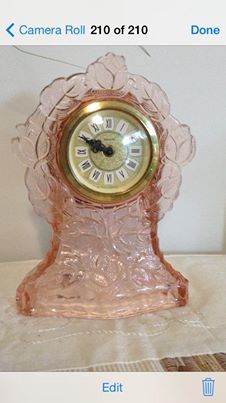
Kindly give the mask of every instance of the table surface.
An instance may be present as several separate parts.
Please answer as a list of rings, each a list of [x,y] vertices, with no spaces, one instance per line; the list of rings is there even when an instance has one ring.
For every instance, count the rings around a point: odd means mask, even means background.
[[[40,318],[28,317],[17,314],[15,306],[15,294],[16,288],[26,273],[36,265],[38,261],[8,262],[0,264],[0,322],[0,371],[49,371],[62,370],[85,371],[157,371],[210,370],[221,371],[226,370],[226,334],[226,317],[225,313],[226,299],[226,255],[170,255],[166,257],[176,269],[189,279],[190,298],[188,306],[160,311],[127,319],[113,320],[90,320],[71,318]]]

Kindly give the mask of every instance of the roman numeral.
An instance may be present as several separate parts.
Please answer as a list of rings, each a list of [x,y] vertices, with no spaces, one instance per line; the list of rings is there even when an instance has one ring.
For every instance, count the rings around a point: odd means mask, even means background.
[[[102,172],[96,169],[95,169],[91,172],[90,176],[90,180],[91,179],[96,182],[100,179]]]
[[[128,122],[124,121],[125,120],[120,120],[118,124],[117,123],[116,131],[121,134],[125,134],[127,129],[129,125]]]
[[[86,171],[88,171],[92,166],[91,162],[89,162],[91,161],[87,159],[87,160],[82,161],[79,165],[80,169],[85,172]]]
[[[131,147],[130,148],[130,154],[136,156],[140,156],[141,154],[141,146],[133,146]]]
[[[121,182],[122,182],[128,178],[128,174],[126,170],[123,168],[120,169],[116,171],[117,176]]]
[[[101,131],[101,130],[98,124],[94,123],[90,123],[92,124],[89,124],[89,127],[92,133],[95,134]]]
[[[134,160],[130,159],[126,162],[126,165],[129,169],[134,170],[137,168],[138,164],[138,162]]]
[[[86,147],[76,147],[75,152],[76,156],[80,157],[87,156],[88,156],[88,148]]]
[[[107,130],[113,130],[114,124],[113,118],[111,117],[105,117],[104,120],[104,129]]]
[[[114,173],[110,172],[106,173],[105,172],[104,178],[104,182],[106,185],[110,185],[114,183]]]

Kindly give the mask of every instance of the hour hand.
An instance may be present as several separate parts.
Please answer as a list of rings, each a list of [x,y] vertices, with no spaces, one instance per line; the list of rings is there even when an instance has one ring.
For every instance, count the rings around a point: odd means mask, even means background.
[[[106,147],[100,140],[96,140],[90,139],[83,135],[79,136],[79,138],[80,138],[85,141],[85,142],[91,146],[91,150],[95,153],[103,151],[101,152],[103,152],[105,156],[111,156],[113,153],[113,149],[110,147]]]
[[[100,140],[95,140],[87,138],[85,135],[80,135],[82,136],[78,136],[88,144],[91,146],[91,150],[94,152],[102,151],[101,150],[101,145],[102,145]]]
[[[93,140],[88,138],[84,135],[82,135],[78,137],[80,138],[86,142],[88,144],[93,144]]]

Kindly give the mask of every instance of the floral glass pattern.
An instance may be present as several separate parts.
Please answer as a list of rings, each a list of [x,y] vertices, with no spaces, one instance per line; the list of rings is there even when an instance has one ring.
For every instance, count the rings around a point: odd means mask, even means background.
[[[26,166],[25,182],[28,190],[29,199],[36,213],[43,217],[51,224],[53,232],[51,247],[45,259],[27,275],[17,290],[17,304],[19,312],[26,315],[46,316],[51,315],[59,316],[109,319],[125,317],[161,309],[185,305],[188,299],[188,281],[165,260],[159,248],[157,234],[157,223],[172,206],[178,194],[181,182],[181,168],[193,158],[195,150],[195,143],[188,126],[180,123],[170,115],[170,107],[167,96],[159,86],[138,75],[130,74],[127,70],[124,58],[111,53],[102,57],[88,67],[85,73],[55,80],[41,92],[40,103],[37,108],[24,124],[18,125],[19,136],[13,139],[13,150]],[[64,123],[84,102],[109,98],[128,102],[138,109],[153,122],[157,131],[160,148],[160,157],[157,171],[148,185],[135,199],[122,204],[106,208],[102,205],[96,206],[92,202],[78,200],[72,190],[65,181],[60,171],[57,159],[57,150]]]

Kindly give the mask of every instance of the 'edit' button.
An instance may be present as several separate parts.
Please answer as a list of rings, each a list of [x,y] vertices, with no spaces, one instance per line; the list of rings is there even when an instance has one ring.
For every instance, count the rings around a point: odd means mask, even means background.
[[[111,383],[107,382],[103,382],[102,385],[102,392],[107,393],[118,393],[123,392],[123,384],[118,382]]]

